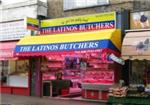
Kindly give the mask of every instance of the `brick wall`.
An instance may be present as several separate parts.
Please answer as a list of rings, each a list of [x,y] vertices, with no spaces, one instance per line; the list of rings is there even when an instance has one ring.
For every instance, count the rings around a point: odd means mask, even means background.
[[[91,14],[104,12],[115,11],[120,11],[122,9],[127,9],[132,11],[136,10],[145,9],[149,9],[150,7],[150,1],[148,0],[141,0],[143,1],[137,0],[110,0],[110,5],[104,6],[100,6],[88,8],[77,9],[68,11],[63,11],[63,0],[48,0],[48,14],[49,18],[55,18],[64,17],[73,16],[82,15]]]
[[[48,14],[49,18],[53,18],[64,17],[73,16],[82,15],[91,14],[104,12],[115,11],[120,11],[123,7],[124,9],[128,9],[132,10],[133,8],[133,4],[132,0],[112,0],[110,1],[110,5],[104,6],[100,6],[88,8],[77,9],[68,11],[63,11],[63,0],[48,0]],[[122,1],[124,2],[121,2]]]

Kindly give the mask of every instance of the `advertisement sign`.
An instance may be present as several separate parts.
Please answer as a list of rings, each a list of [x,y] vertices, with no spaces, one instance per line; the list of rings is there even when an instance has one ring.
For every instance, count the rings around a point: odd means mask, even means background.
[[[14,42],[1,42],[0,45],[0,60],[4,60],[13,59],[11,58],[15,59],[13,54],[14,52],[15,47],[17,42],[15,41],[16,42],[12,41]]]
[[[131,29],[143,29],[150,28],[150,11],[143,11],[139,12],[135,12],[130,14],[130,25]]]
[[[116,28],[116,13],[114,12],[108,12],[110,13],[105,13],[90,15],[78,16],[63,18],[56,19],[42,20],[41,23],[41,34],[49,34],[58,33],[75,32],[87,31],[96,30],[112,29]]]
[[[10,49],[6,50],[0,51],[0,59],[2,59],[13,58],[13,49]]]
[[[34,31],[39,29],[39,20],[37,19],[27,17],[24,19],[25,23],[25,28],[30,30]]]
[[[18,20],[20,21],[16,21],[8,22],[0,23],[0,41],[16,40],[23,38],[25,35],[30,35],[30,32],[24,28],[24,21],[22,20]]]

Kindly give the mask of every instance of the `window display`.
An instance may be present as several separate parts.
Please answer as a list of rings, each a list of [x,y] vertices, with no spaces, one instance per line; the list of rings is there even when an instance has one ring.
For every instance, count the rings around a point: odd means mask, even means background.
[[[63,74],[62,71],[64,68],[64,61],[63,63],[64,58],[63,57],[58,55],[59,56],[47,56],[47,58],[43,58],[42,62],[41,66],[42,64],[42,68],[41,69],[43,73],[42,80],[50,80],[59,79],[57,78],[62,79],[63,78]]]
[[[136,60],[132,62],[132,70],[130,76],[130,83],[133,84],[148,84],[150,81],[149,82],[150,74],[149,76],[150,72],[149,74],[150,69],[149,71],[150,67],[150,62],[148,61],[142,61]]]
[[[148,98],[150,97],[150,61],[146,60],[141,60],[143,61],[137,60],[133,60],[131,66],[129,81],[130,83],[128,87],[127,86],[123,87],[122,87],[119,85],[114,88],[110,88],[109,91],[109,96],[111,96],[109,101],[113,102],[114,101],[110,99],[116,98],[115,101],[115,103],[120,103],[127,102],[128,104],[133,103],[133,104],[137,104],[137,102],[139,99],[142,100],[138,102],[141,105],[149,105],[146,103],[150,103],[148,102]],[[145,100],[143,99],[147,99],[147,101]],[[123,98],[120,98],[121,96]],[[123,99],[122,100],[122,101],[119,100]],[[118,96],[119,98],[117,98]],[[132,101],[129,101],[130,100]],[[145,101],[142,101],[143,100]]]
[[[8,69],[8,61],[0,61],[0,65],[1,77],[1,84],[3,85],[7,83],[7,79]]]
[[[119,80],[120,77],[119,76],[120,65],[116,63],[109,58],[108,57],[110,54],[98,52],[88,52],[87,54],[83,53],[71,55],[52,55],[48,57],[42,63],[42,78],[43,82],[46,81],[66,80],[70,80],[71,82],[71,87],[69,87],[69,91],[68,95],[74,93],[81,95],[82,90],[88,91],[89,87],[91,91],[92,92],[96,90],[98,93],[98,94],[104,91],[106,97],[108,93],[108,88],[110,87]],[[47,67],[47,71],[46,69]]]
[[[28,87],[28,76],[29,68],[29,64],[28,60],[11,60],[7,61],[1,61],[1,66],[2,72],[1,70],[2,81],[2,85],[8,86],[23,87]]]

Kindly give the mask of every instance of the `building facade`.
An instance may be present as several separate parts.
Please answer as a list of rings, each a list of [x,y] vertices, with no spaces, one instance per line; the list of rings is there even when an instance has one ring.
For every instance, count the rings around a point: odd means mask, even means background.
[[[47,72],[52,69],[57,70],[64,69],[64,65],[63,65],[65,61],[67,69],[72,69],[81,67],[84,71],[86,69],[89,58],[83,60],[82,57],[84,58],[84,52],[80,55],[78,51],[77,57],[73,57],[70,53],[69,58],[68,58],[56,53],[55,50],[59,52],[60,49],[66,53],[67,48],[63,47],[58,48],[67,42],[66,46],[71,46],[69,50],[73,50],[73,52],[76,52],[76,45],[80,44],[79,46],[83,47],[84,43],[77,43],[77,41],[85,42],[90,40],[91,41],[92,37],[91,33],[86,32],[86,27],[81,36],[77,33],[74,33],[75,31],[79,31],[77,26],[80,25],[92,23],[91,18],[96,20],[96,16],[103,16],[110,12],[114,11],[115,17],[114,15],[115,25],[111,28],[114,29],[107,34],[111,37],[107,40],[111,40],[113,35],[117,37],[113,43],[117,46],[121,44],[120,37],[120,33],[114,34],[117,29],[121,29],[121,35],[124,36],[124,30],[129,29],[130,25],[129,26],[130,21],[129,12],[140,11],[145,9],[149,9],[150,3],[146,0],[141,1],[135,0],[48,0],[48,11],[46,11],[46,6],[41,4],[40,2],[38,6],[33,4],[38,2],[37,1],[29,2],[25,3],[30,7],[27,7],[20,3],[22,9],[16,9],[15,5],[11,10],[11,6],[5,7],[2,12],[3,16],[2,21],[6,21],[1,23],[2,24],[9,21],[16,21],[16,19],[21,19],[25,15],[23,11],[27,9],[27,12],[30,11],[28,16],[35,18],[40,18],[37,16],[42,16],[48,19],[44,20],[41,20],[41,29],[46,27],[47,28],[53,29],[54,35],[51,36],[51,30],[43,29],[44,30],[39,38],[30,36],[28,40],[28,38],[23,38],[21,43],[20,41],[15,50],[17,53],[15,54],[22,57],[27,56],[27,57],[34,56],[30,63],[28,60],[25,64],[28,63],[32,70],[31,78],[27,80],[30,84],[31,87],[28,87],[28,89],[33,91],[28,91],[28,95],[38,96],[42,96],[46,91],[41,89],[47,88],[45,83],[45,88],[43,85],[42,80],[50,80],[50,77],[55,78],[55,72],[53,76],[52,76],[48,76],[52,74]],[[83,92],[82,96],[85,98],[98,99],[107,99],[108,90],[106,91],[103,84],[99,87],[95,87],[97,90],[93,90],[94,85],[88,85],[86,84],[81,86],[81,84],[77,82],[77,78],[74,83],[73,83],[75,87],[79,87],[79,88],[83,87]],[[117,82],[120,78],[120,74],[119,70],[116,72],[102,72],[100,71],[98,75],[103,79],[104,75],[109,74],[111,79],[112,79],[111,83]],[[69,34],[64,33],[64,41],[60,40],[61,36],[54,34],[62,34],[62,29],[65,33],[64,28],[66,28],[69,32],[71,36],[75,38],[70,41],[71,37]],[[99,28],[98,32],[94,32],[94,29],[92,25],[87,25],[89,30],[93,29],[93,34],[97,37],[95,33],[101,33],[102,37],[107,37],[102,33],[107,31],[103,31]],[[115,55],[111,55],[109,51],[106,53],[101,50],[101,56],[105,55],[104,56],[105,60],[110,60],[109,53],[113,59]],[[89,39],[79,40],[76,36],[76,34],[80,37],[85,34],[90,35]],[[42,66],[45,66],[45,62],[48,63],[48,67],[45,73],[42,74]],[[100,62],[102,58],[97,55],[90,54],[86,56],[96,56]],[[62,25],[70,27],[72,25],[74,32],[68,28],[65,27],[61,28]],[[72,74],[76,75],[82,73],[74,70],[73,70]],[[97,19],[97,20],[94,24],[97,22],[100,24],[105,21],[102,18],[102,21]],[[61,96],[64,92],[68,93],[68,89],[61,90]],[[103,65],[102,63],[101,66],[105,68],[109,68],[109,64]],[[104,69],[96,66],[99,65],[98,64],[92,65],[96,70],[97,68]],[[39,56],[46,56],[46,60],[42,58],[35,56],[36,54]],[[97,81],[101,83],[108,84],[105,82],[111,82],[106,80],[107,81]],[[95,70],[95,73],[86,73],[89,75],[97,75]],[[89,82],[88,75],[84,82]],[[115,71],[118,66],[118,65],[112,69]],[[11,14],[9,18],[7,13],[15,13]],[[54,50],[54,52],[48,51],[47,52],[48,48],[50,50]],[[21,15],[17,15],[18,11],[20,11]],[[113,49],[112,47],[106,45],[106,48],[109,47]],[[117,51],[116,56],[120,57]],[[7,64],[3,63],[0,65],[9,65]],[[60,90],[56,90],[58,95]],[[47,34],[47,36],[42,36],[43,34]],[[91,77],[93,79],[100,77]],[[101,86],[104,89],[99,90]],[[103,27],[103,25],[99,26],[95,27]],[[23,46],[27,44],[27,48]],[[92,44],[90,46],[94,47],[94,45]],[[39,42],[36,42],[38,38]],[[115,41],[118,39],[119,42]],[[107,17],[105,17],[106,20],[107,21]],[[66,23],[69,21],[71,23]],[[42,39],[45,41],[43,43]],[[112,23],[109,25],[112,26]],[[34,39],[29,42],[31,39]],[[45,82],[50,82],[48,81],[44,81]],[[33,5],[33,9],[31,5]],[[85,43],[85,47],[87,47]],[[68,63],[73,62],[70,64]],[[63,74],[67,73],[68,71]],[[1,41],[4,42],[4,40]],[[111,16],[113,15],[108,15]],[[43,28],[42,26],[43,23]],[[15,39],[10,39],[13,40]],[[95,40],[97,39],[92,39]],[[18,63],[21,64],[23,63]],[[86,75],[81,75],[84,76]],[[48,85],[50,88],[49,84]]]
[[[34,33],[30,30],[27,30],[25,24],[25,17],[37,18],[42,16],[45,17],[47,16],[47,4],[36,0],[31,0],[26,2],[22,2],[11,4],[3,5],[3,1],[1,2],[0,9],[1,18],[0,19],[0,68],[2,81],[1,82],[1,87],[2,92],[6,93],[15,94],[26,95],[30,95],[30,91],[29,72],[29,60],[27,59],[21,59],[13,56],[14,51],[13,51],[15,47],[17,42],[25,36],[33,34]]]

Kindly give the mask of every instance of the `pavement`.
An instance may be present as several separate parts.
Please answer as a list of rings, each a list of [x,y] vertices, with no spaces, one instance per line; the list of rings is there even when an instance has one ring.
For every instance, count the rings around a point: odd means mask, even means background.
[[[0,103],[1,101],[0,105],[106,105],[105,103],[97,101],[84,100],[80,100],[66,99],[55,98],[43,97],[42,98],[40,97],[25,96],[13,95],[5,94],[1,94],[1,98]]]

